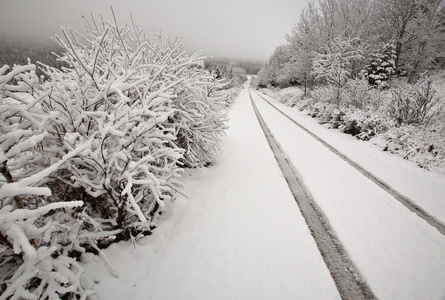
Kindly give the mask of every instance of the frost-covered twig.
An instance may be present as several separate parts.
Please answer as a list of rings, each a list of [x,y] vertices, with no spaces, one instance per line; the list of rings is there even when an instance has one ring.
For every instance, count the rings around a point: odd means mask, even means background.
[[[34,187],[35,184],[51,174],[53,172],[60,168],[60,166],[73,157],[77,155],[83,151],[89,148],[89,144],[84,144],[62,157],[58,162],[43,170],[33,175],[23,179],[17,182],[8,183],[0,187],[0,198],[11,196],[14,196],[22,194],[27,194],[49,196],[51,195],[51,190],[46,187]]]
[[[136,26],[118,26],[117,22],[102,21],[102,28],[93,21],[94,25],[87,22],[85,35],[73,30],[62,29],[62,35],[55,38],[65,51],[58,57],[70,66],[60,70],[43,65],[43,71],[50,80],[41,83],[34,75],[35,66],[16,68],[12,75],[5,75],[6,67],[0,69],[0,125],[6,129],[0,136],[0,158],[9,181],[0,186],[1,197],[5,199],[0,224],[10,224],[1,232],[13,246],[6,246],[10,255],[14,255],[12,248],[23,254],[24,260],[11,279],[19,279],[19,284],[8,283],[8,295],[50,298],[71,295],[82,298],[87,294],[85,288],[77,283],[82,271],[77,262],[68,255],[79,256],[89,248],[101,253],[100,247],[114,239],[130,238],[134,234],[146,235],[155,227],[152,219],[158,209],[183,192],[179,179],[184,167],[206,166],[213,162],[219,149],[218,138],[224,134],[227,118],[227,102],[222,92],[223,85],[203,68],[205,58],[199,53],[189,56],[183,44],[177,39],[171,41],[163,39],[158,35],[148,38],[142,29]],[[29,270],[40,264],[50,267],[69,277],[41,272],[29,274]],[[11,197],[19,195],[23,201],[23,210],[10,207]],[[75,212],[71,209],[80,203],[75,200],[83,201],[82,214]],[[5,84],[11,76],[17,79],[17,85]],[[62,203],[60,207],[44,205],[50,202]],[[18,214],[14,222],[6,217],[10,213],[10,218]],[[36,285],[26,289],[26,282]]]

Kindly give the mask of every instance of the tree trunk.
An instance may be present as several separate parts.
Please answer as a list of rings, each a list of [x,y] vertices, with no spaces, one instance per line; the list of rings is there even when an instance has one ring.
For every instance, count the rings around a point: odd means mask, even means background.
[[[340,84],[339,82],[337,89],[337,95],[336,104],[338,108],[340,105]]]
[[[422,17],[425,22],[422,27],[424,32],[418,36],[424,37],[419,44],[419,48],[415,62],[413,70],[410,75],[409,82],[411,83],[415,81],[419,72],[422,71],[424,59],[428,56],[428,46],[430,46],[431,41],[433,41],[435,36],[438,37],[443,35],[445,23],[444,22],[444,4],[443,0],[429,0],[425,2],[426,9],[423,12]]]
[[[340,105],[340,96],[341,80],[341,70],[340,68],[338,79],[337,91],[336,102],[337,107],[341,106]]]
[[[402,40],[406,29],[407,21],[404,20],[402,26],[401,30],[398,33],[396,43],[396,50],[395,48],[396,53],[395,63],[396,71],[399,67],[399,61],[402,51],[403,44]]]

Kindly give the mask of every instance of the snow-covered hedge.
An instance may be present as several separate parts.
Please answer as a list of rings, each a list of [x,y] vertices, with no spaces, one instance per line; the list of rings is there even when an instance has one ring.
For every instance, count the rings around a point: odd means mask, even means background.
[[[16,66],[10,71],[8,65],[0,68],[0,168],[3,178],[0,183],[0,257],[1,299],[38,299],[70,297],[84,298],[92,293],[80,279],[82,271],[74,258],[86,251],[100,252],[99,248],[108,245],[111,241],[149,233],[155,227],[154,218],[160,208],[183,190],[179,179],[183,167],[205,166],[212,163],[219,148],[218,140],[226,128],[228,99],[222,90],[223,84],[202,68],[205,57],[198,54],[188,55],[183,44],[178,40],[165,40],[156,35],[148,37],[142,29],[133,24],[122,26],[105,21],[100,26],[86,20],[86,34],[64,29],[55,39],[65,50],[59,59],[70,66],[61,70],[42,65],[47,81],[35,75],[36,65]]]
[[[445,141],[444,137],[445,129],[443,125],[441,128],[424,128],[414,125],[405,125],[407,124],[397,127],[392,127],[387,131],[371,140],[371,141],[382,149],[382,150],[391,152],[415,163],[419,166],[423,168],[445,174]]]

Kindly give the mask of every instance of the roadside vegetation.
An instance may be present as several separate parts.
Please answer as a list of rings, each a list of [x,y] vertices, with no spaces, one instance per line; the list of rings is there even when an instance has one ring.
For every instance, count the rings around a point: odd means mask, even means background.
[[[29,53],[14,53],[7,57],[9,46],[4,44],[1,59],[9,64],[0,67],[0,218],[0,299],[78,299],[95,298],[93,288],[94,283],[83,277],[82,261],[87,252],[98,255],[114,274],[113,268],[102,249],[119,240],[136,240],[151,233],[157,226],[157,219],[168,211],[170,203],[184,191],[180,179],[184,168],[206,167],[212,164],[219,150],[218,140],[225,133],[228,109],[237,91],[239,82],[210,72],[204,68],[205,57],[198,53],[189,55],[180,40],[169,40],[157,35],[149,36],[135,24],[121,26],[116,22],[85,20],[86,34],[64,29],[55,39],[57,43],[55,58],[45,62],[47,48],[30,50],[30,61],[20,57]]]
[[[287,37],[288,43],[277,47],[269,61],[258,73],[254,84],[289,105],[308,112],[313,117],[318,118],[320,123],[352,135],[362,140],[370,140],[383,150],[392,152],[416,163],[423,168],[445,173],[445,23],[445,6],[442,0],[318,0],[309,4]]]

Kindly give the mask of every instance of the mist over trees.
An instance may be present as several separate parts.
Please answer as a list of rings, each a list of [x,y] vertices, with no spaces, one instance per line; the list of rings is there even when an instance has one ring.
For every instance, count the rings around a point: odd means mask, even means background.
[[[247,79],[247,74],[246,70],[241,67],[236,63],[232,62],[226,65],[217,64],[209,68],[209,70],[217,80],[225,79],[227,88],[240,87]]]
[[[207,59],[205,62],[205,68],[209,70],[213,70],[217,68],[226,68],[230,66],[236,66],[241,68],[245,70],[247,74],[252,75],[256,75],[261,68],[264,64],[263,62],[252,61],[240,60],[234,60],[224,59],[210,58],[212,59]]]
[[[237,61],[221,59],[207,59],[205,62],[205,68],[209,71],[214,75],[216,79],[220,79],[224,78],[227,82],[226,88],[240,87],[243,83],[247,81],[249,75],[254,75],[258,73],[261,68],[263,64],[259,62],[241,60]]]
[[[258,86],[268,86],[283,87],[300,84],[306,87],[328,80],[327,76],[320,76],[320,59],[338,56],[338,39],[350,44],[350,51],[361,53],[361,57],[351,60],[349,64],[343,66],[338,58],[336,64],[333,60],[330,68],[340,68],[344,72],[337,72],[349,78],[362,74],[368,78],[372,84],[378,84],[394,75],[407,76],[408,82],[413,83],[419,79],[420,74],[427,70],[445,68],[445,6],[443,0],[317,0],[309,3],[307,8],[302,11],[297,22],[286,37],[289,43],[277,47],[267,64],[258,73]],[[387,67],[387,63],[392,65],[390,70],[375,73],[376,71]],[[374,74],[368,72],[374,68]]]
[[[49,66],[55,67],[59,69],[63,66],[67,66],[67,64],[57,59],[56,53],[57,54],[61,55],[63,48],[53,40],[41,41],[33,39],[24,39],[2,36],[4,37],[0,37],[0,66],[6,65],[13,66],[16,64],[22,65],[28,63],[28,59],[34,63],[39,62]],[[44,75],[40,69],[36,70],[37,75]]]

